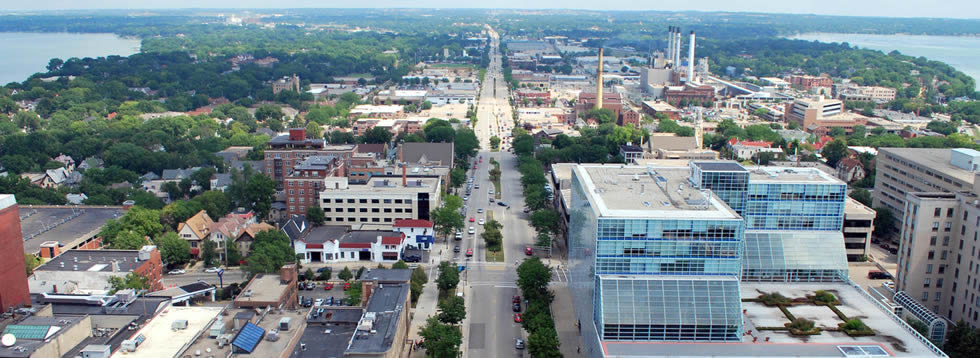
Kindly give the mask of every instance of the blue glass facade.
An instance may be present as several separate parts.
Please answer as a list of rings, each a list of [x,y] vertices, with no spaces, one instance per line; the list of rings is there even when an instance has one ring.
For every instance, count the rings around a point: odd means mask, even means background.
[[[706,220],[690,219],[676,220],[599,218],[598,227],[595,267],[596,274],[675,275],[729,275],[737,278],[741,269],[741,260],[740,256],[743,231],[742,221],[738,219],[722,220]]]
[[[743,215],[746,221],[746,228],[750,230],[795,230],[840,231],[843,223],[844,209],[846,194],[846,185],[842,183],[791,183],[749,182],[746,207]]]
[[[749,180],[749,172],[738,164],[733,162],[691,162],[692,178],[697,186],[704,189],[711,189],[713,193],[723,201],[737,213],[742,215],[746,204]]]

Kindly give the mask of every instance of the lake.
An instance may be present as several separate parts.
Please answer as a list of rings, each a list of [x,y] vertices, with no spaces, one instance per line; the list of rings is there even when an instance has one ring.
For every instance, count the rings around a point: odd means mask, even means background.
[[[980,37],[938,36],[914,35],[884,35],[862,34],[824,33],[804,33],[788,38],[831,43],[837,43],[846,42],[853,46],[884,51],[886,53],[896,50],[906,55],[917,57],[923,56],[931,60],[937,60],[948,64],[970,76],[975,80],[980,81],[980,43]],[[980,90],[980,82],[977,82],[977,89]]]
[[[113,34],[44,33],[1,32],[0,37],[0,48],[6,55],[0,57],[0,84],[6,84],[13,81],[22,82],[35,73],[45,71],[50,59],[56,57],[65,60],[72,57],[100,57],[112,55],[126,56],[139,52],[140,48],[140,40],[132,38],[123,38]]]

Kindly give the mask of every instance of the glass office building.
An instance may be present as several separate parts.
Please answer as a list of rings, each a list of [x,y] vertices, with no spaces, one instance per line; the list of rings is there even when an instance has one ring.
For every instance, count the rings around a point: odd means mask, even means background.
[[[691,162],[692,174],[691,179],[697,187],[710,190],[741,216],[746,206],[749,178],[749,171],[736,162],[732,161],[701,161],[699,162]]]
[[[847,262],[843,235],[839,232],[801,231],[770,231],[748,230],[745,235],[745,249],[743,253],[743,263],[742,280],[760,282],[842,282],[847,280]]]
[[[570,207],[569,252],[573,301],[582,326],[583,337],[597,337],[596,341],[585,340],[586,352],[597,352],[599,340],[636,341],[739,341],[743,330],[738,278],[742,270],[744,223],[741,217],[710,191],[698,189],[691,177],[691,169],[687,167],[660,168],[593,166],[582,165],[572,171],[572,198]]]
[[[748,186],[747,206],[743,214],[746,220],[747,230],[801,230],[840,231],[842,227],[846,194],[846,183],[784,183],[767,179],[763,181],[752,180]]]

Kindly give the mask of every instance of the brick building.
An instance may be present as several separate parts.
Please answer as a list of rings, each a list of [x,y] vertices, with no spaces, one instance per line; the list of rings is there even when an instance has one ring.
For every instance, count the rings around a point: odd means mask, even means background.
[[[809,90],[814,87],[822,87],[831,88],[833,85],[833,80],[827,77],[822,77],[803,75],[793,75],[787,78],[787,80],[793,87],[797,86],[801,87],[805,90]]]
[[[291,128],[288,135],[280,135],[267,142],[270,148],[265,150],[265,167],[266,175],[276,181],[279,189],[283,188],[285,178],[291,175],[295,166],[303,162],[309,156],[326,156],[333,155],[338,157],[342,161],[349,159],[356,151],[355,145],[327,145],[322,138],[307,138],[305,128]],[[339,175],[346,175],[345,171]]]
[[[30,302],[30,298],[27,279],[25,273],[25,257],[19,253],[24,252],[24,241],[22,237],[19,213],[14,194],[0,194],[0,250],[8,255],[0,263],[0,300],[0,311],[5,312],[10,308],[20,306]]]
[[[666,101],[673,106],[680,106],[682,101],[690,102],[693,101],[699,101],[703,102],[708,101],[714,101],[715,91],[713,87],[706,85],[697,86],[689,85],[677,88],[673,87],[669,87],[665,93]]]
[[[287,213],[291,215],[305,215],[307,206],[315,206],[319,198],[319,192],[325,188],[325,178],[345,176],[345,163],[338,156],[330,155],[314,155],[306,158],[292,169],[292,173],[284,178],[284,189],[286,193]]]

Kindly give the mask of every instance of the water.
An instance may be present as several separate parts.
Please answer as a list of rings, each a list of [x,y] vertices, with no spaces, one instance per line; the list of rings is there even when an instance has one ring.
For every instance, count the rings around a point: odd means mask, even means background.
[[[127,56],[138,52],[140,48],[140,39],[122,38],[113,34],[44,33],[1,32],[0,37],[0,48],[6,56],[0,56],[0,84],[6,84],[13,81],[22,82],[35,73],[40,72],[46,72],[46,67],[50,59],[55,57],[65,60],[72,57],[100,57],[112,55]]]
[[[883,35],[861,34],[825,33],[804,33],[788,38],[831,43],[847,42],[852,46],[883,51],[886,53],[896,50],[906,55],[917,57],[923,56],[931,60],[937,60],[948,64],[972,77],[976,80],[980,80],[980,50],[980,37],[942,36],[910,35]],[[980,82],[977,82],[977,89],[980,90]]]

